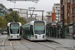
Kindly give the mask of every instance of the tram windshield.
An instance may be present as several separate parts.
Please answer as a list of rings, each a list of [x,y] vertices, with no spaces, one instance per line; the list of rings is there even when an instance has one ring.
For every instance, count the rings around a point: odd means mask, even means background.
[[[19,24],[17,23],[11,23],[10,26],[10,30],[11,34],[18,34],[19,32]]]
[[[45,26],[44,22],[38,22],[34,24],[34,26],[35,34],[44,34],[45,30]]]

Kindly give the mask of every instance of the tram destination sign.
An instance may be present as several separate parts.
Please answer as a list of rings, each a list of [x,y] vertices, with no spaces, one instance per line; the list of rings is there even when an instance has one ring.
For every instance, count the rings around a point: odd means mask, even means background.
[[[44,25],[44,23],[35,23],[35,25]]]

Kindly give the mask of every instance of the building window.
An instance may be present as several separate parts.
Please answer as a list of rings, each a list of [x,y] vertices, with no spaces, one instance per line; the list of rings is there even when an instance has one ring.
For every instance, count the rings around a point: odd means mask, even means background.
[[[69,11],[67,15],[70,16],[70,15]]]
[[[70,0],[67,1],[70,2]]]
[[[72,12],[75,13],[75,8],[74,9],[73,7]]]
[[[70,6],[67,6],[67,9],[70,9]]]
[[[64,6],[64,0],[62,0],[63,4]]]
[[[75,0],[72,0],[72,4],[74,4],[75,2]]]

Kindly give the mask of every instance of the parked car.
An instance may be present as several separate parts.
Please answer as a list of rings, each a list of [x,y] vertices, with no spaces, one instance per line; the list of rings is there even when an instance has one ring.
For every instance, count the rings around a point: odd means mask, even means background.
[[[7,31],[3,31],[2,34],[2,35],[6,35],[7,33]]]

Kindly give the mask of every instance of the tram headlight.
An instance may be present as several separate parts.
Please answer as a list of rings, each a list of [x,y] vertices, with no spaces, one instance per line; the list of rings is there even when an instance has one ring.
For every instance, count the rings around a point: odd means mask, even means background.
[[[18,34],[17,37],[19,37]]]
[[[37,38],[37,35],[35,35],[35,38]]]
[[[46,35],[43,35],[43,39],[45,36]]]
[[[46,35],[43,35],[43,38],[46,38]]]
[[[13,37],[12,35],[11,37]]]

